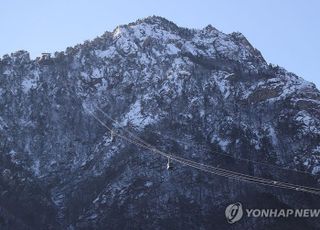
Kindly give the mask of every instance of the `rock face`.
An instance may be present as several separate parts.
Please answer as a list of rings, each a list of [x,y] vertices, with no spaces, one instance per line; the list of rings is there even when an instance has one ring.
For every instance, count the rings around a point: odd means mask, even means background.
[[[217,176],[175,163],[172,172],[165,169],[167,159],[117,137],[112,140],[109,131],[92,116],[90,112],[117,133],[134,138],[124,131],[128,130],[159,149],[192,160],[251,175],[315,187],[319,186],[320,159],[320,92],[314,85],[280,67],[268,64],[258,50],[253,47],[241,33],[224,34],[210,25],[200,30],[181,28],[166,19],[158,17],[150,17],[130,24],[117,27],[113,32],[108,32],[93,40],[55,54],[52,58],[31,60],[26,50],[3,56],[0,62],[0,220],[1,229],[227,229],[231,226],[225,221],[224,210],[228,204],[239,201],[245,206],[257,208],[319,208],[319,197],[305,193],[261,186]],[[248,218],[233,225],[234,229],[320,229],[320,224],[315,219]]]

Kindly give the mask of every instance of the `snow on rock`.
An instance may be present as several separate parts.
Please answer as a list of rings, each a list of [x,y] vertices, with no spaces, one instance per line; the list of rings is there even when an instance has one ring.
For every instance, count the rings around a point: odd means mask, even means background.
[[[211,143],[216,143],[220,146],[223,151],[226,151],[229,144],[231,143],[230,140],[226,139],[220,138],[218,135],[214,134],[211,139]]]
[[[312,169],[312,174],[314,174],[315,175],[320,173],[320,166],[317,166]]]
[[[180,39],[180,37],[170,32],[171,31],[164,30],[161,28],[159,28],[155,23],[154,25],[145,23],[140,23],[142,24],[138,24],[130,26],[130,29],[133,30],[133,35],[134,33],[135,37],[141,39],[139,40],[144,40],[148,37],[150,37],[161,40],[167,41],[172,40],[176,40]]]
[[[103,58],[111,58],[115,56],[117,54],[116,47],[112,46],[110,47],[106,50],[99,50],[95,51],[95,53],[98,57]]]
[[[199,52],[200,53],[204,54],[204,52],[203,51],[199,51],[196,47],[194,43],[189,41],[186,41],[183,45],[181,49],[183,49],[181,50],[187,53],[191,53],[191,54],[196,56],[196,54],[197,56]]]
[[[8,126],[2,117],[0,115],[0,130],[4,130],[4,129],[8,128]]]
[[[299,129],[302,134],[306,134],[310,133],[310,131],[315,134],[319,134],[320,136],[320,129],[319,124],[320,126],[319,120],[318,120],[313,117],[306,111],[300,111],[296,114],[295,119],[295,120],[300,127],[300,129]]]
[[[179,53],[177,52],[181,51],[173,44],[169,44],[167,45],[167,49],[166,53],[170,55],[174,55]]]
[[[149,181],[148,180],[145,184],[146,187],[151,187],[153,184],[153,182]]]
[[[31,89],[35,89],[37,87],[37,83],[39,80],[39,71],[32,71],[34,72],[30,72],[32,73],[28,75],[22,80],[21,86],[22,84],[22,89],[24,93],[28,93],[30,90]]]
[[[142,112],[141,101],[139,100],[137,100],[130,108],[129,112],[126,114],[120,123],[124,126],[131,125],[133,125],[140,129],[142,129],[146,126],[148,125],[156,122],[158,118],[156,117],[158,116],[152,116],[148,114],[144,114],[143,110]]]
[[[102,73],[101,69],[97,68],[94,68],[92,71],[91,77],[94,78],[99,78],[103,77],[103,73]]]
[[[231,86],[228,80],[227,81],[227,76],[229,76],[229,74],[225,75],[227,74],[220,72],[213,76],[215,82],[224,98],[228,98],[230,95],[232,91],[231,88]]]
[[[269,125],[268,128],[269,135],[271,139],[273,145],[276,146],[278,145],[278,141],[277,134],[273,126],[271,125]]]
[[[34,88],[36,88],[37,84],[35,79],[24,79],[22,83],[23,92],[26,93],[31,89]]]
[[[32,170],[36,176],[37,176],[41,175],[40,170],[40,160],[35,160],[33,167],[32,165]]]

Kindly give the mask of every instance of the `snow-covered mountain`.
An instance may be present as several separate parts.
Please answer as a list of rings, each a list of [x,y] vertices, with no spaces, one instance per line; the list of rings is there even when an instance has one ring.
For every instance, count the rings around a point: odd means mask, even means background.
[[[314,85],[278,66],[268,64],[258,50],[252,46],[241,33],[224,34],[210,25],[202,29],[192,29],[182,28],[163,18],[153,16],[122,26],[95,39],[57,53],[52,58],[39,58],[31,60],[27,51],[20,51],[4,56],[0,61],[0,193],[0,229],[229,229],[230,225],[225,221],[224,210],[229,203],[240,201],[247,205],[263,207],[318,208],[320,203],[317,196],[299,192],[261,186],[220,177],[178,164],[174,164],[174,171],[165,170],[166,159],[117,137],[112,138],[110,132],[94,116],[121,134],[128,130],[159,149],[199,162],[260,177],[317,187],[320,169],[320,92]],[[319,222],[311,219],[251,219],[234,224],[234,229],[283,229],[320,228]]]

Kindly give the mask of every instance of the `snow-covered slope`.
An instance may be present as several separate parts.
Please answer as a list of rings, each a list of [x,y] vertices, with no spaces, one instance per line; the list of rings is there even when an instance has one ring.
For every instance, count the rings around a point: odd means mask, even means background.
[[[165,169],[166,160],[119,138],[112,141],[109,131],[90,115],[90,111],[116,131],[130,130],[158,148],[193,160],[257,176],[312,186],[318,186],[317,178],[320,173],[320,93],[314,85],[280,67],[268,64],[258,50],[253,47],[241,33],[224,34],[210,25],[200,30],[181,28],[161,17],[149,17],[127,25],[123,25],[95,39],[57,53],[49,60],[37,59],[31,61],[26,50],[3,56],[0,62],[0,113],[1,189],[0,206],[4,229],[12,221],[21,228],[44,229],[141,229],[229,229],[223,218],[225,205],[237,199],[248,204],[260,203],[303,208],[319,204],[313,196],[290,191],[266,188],[217,177],[180,165],[175,165],[175,170],[169,173]],[[235,227],[241,229],[281,226],[283,220],[270,219],[260,223],[250,220]],[[290,220],[287,224],[294,226],[320,226],[308,220]],[[98,107],[120,124],[115,124],[96,107]],[[266,163],[277,167],[253,163],[243,159]],[[307,174],[291,170],[297,170],[311,173]]]

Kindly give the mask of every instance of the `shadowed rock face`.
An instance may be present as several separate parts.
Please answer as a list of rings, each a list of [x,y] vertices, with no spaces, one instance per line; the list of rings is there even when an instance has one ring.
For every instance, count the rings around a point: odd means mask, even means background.
[[[90,115],[90,111],[118,133],[125,135],[124,129],[129,130],[159,149],[199,162],[256,176],[316,187],[320,168],[320,93],[314,85],[279,67],[268,64],[259,52],[239,33],[225,34],[210,26],[200,30],[181,28],[161,17],[150,17],[127,25],[119,26],[113,31],[62,52],[47,60],[40,59],[30,60],[28,52],[20,51],[3,57],[0,62],[0,221],[1,229],[227,229],[231,226],[225,221],[224,210],[228,204],[239,201],[246,207],[257,208],[319,208],[319,197],[305,193],[266,187],[224,178],[174,163],[174,170],[166,171],[166,159],[117,137],[111,140],[110,132]],[[315,229],[320,227],[315,219],[250,218],[234,224],[234,229]],[[102,110],[120,124],[115,124],[96,107]],[[247,162],[241,158],[270,164],[266,165]],[[300,173],[292,170],[304,171],[311,174]]]

